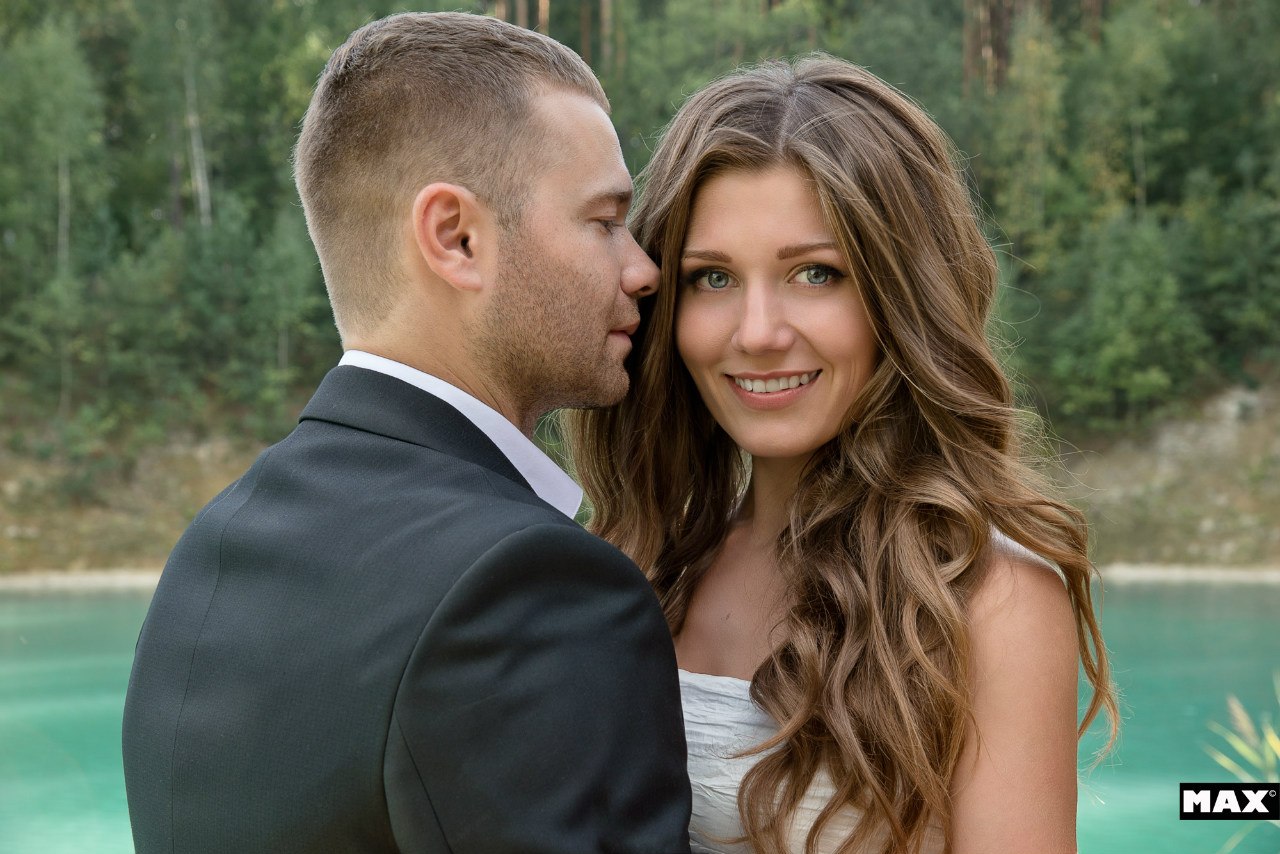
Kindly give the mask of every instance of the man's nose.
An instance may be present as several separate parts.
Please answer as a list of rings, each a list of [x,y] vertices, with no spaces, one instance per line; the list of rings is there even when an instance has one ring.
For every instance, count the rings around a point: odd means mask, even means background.
[[[651,295],[657,291],[659,280],[659,269],[628,232],[629,247],[622,273],[622,289],[628,296],[637,299]]]
[[[744,288],[740,306],[741,312],[736,329],[731,340],[733,346],[746,354],[757,354],[789,348],[794,342],[794,329],[789,320],[785,299],[770,288],[762,287],[753,287],[749,285]]]

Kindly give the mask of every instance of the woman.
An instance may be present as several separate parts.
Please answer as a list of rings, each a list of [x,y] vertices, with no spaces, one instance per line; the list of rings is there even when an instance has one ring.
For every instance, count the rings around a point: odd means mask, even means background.
[[[694,95],[675,116],[646,171],[632,225],[640,242],[661,264],[663,279],[631,358],[633,390],[621,407],[575,415],[576,465],[595,510],[593,527],[645,568],[666,610],[681,668],[694,795],[694,850],[782,852],[1074,852],[1077,736],[1104,707],[1115,722],[1115,705],[1092,603],[1085,523],[1079,513],[1051,496],[1019,458],[1020,414],[985,334],[997,270],[945,136],[912,101],[866,71],[828,57],[741,70]],[[1077,727],[1077,662],[1093,686],[1092,699]]]

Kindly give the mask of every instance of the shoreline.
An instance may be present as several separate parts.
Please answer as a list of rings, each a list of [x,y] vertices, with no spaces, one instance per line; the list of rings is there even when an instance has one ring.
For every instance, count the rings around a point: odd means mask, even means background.
[[[95,592],[118,591],[151,591],[155,589],[161,572],[160,568],[118,568],[94,570],[46,570],[22,571],[0,576],[0,594],[38,592]]]
[[[1104,583],[1128,584],[1133,583],[1218,583],[1241,584],[1280,584],[1280,566],[1232,567],[1156,564],[1114,563],[1098,569]]]
[[[119,568],[113,569],[60,571],[54,570],[28,571],[0,575],[0,593],[146,591],[154,590],[161,572],[160,568]],[[1125,584],[1159,583],[1164,584],[1251,584],[1280,585],[1280,567],[1266,566],[1246,567],[1196,566],[1190,565],[1116,563],[1098,568],[1104,583]]]

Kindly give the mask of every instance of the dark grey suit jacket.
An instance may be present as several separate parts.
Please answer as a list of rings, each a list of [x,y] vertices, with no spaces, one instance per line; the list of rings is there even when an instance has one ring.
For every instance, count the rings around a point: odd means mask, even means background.
[[[489,853],[686,852],[690,797],[676,667],[671,640],[654,595],[633,562],[541,501],[493,443],[453,407],[397,379],[348,365],[330,371],[293,431],[199,513],[170,556],[139,639],[123,721],[124,768],[137,852],[448,852]]]

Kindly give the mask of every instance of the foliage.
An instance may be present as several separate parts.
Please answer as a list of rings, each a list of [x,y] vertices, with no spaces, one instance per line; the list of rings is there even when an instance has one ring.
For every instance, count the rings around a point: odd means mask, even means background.
[[[591,58],[604,82],[629,167],[645,165],[657,134],[683,100],[705,82],[744,63],[820,50],[864,64],[917,99],[955,138],[1001,257],[1004,283],[997,326],[1017,344],[1009,360],[1061,433],[1132,431],[1194,398],[1217,380],[1252,383],[1280,360],[1280,154],[1280,7],[1266,0],[1190,3],[1138,0],[1105,5],[1106,16],[1092,22],[1079,4],[823,0],[552,0],[550,33]],[[0,424],[41,439],[43,450],[102,474],[90,464],[101,445],[136,450],[170,432],[233,429],[269,439],[287,428],[291,404],[333,363],[339,349],[289,173],[290,150],[313,83],[329,53],[353,28],[399,7],[365,0],[69,0],[53,5],[17,0],[0,7],[0,301]],[[426,6],[512,15],[518,1],[470,0]],[[1022,12],[975,32],[972,10]],[[112,470],[128,474],[128,450]],[[208,423],[215,410],[229,423]]]
[[[1049,367],[1056,395],[1051,399],[1065,415],[1099,426],[1117,422],[1132,423],[1190,392],[1206,370],[1206,340],[1195,313],[1181,296],[1166,250],[1167,238],[1159,226],[1149,221],[1134,222],[1122,217],[1093,228],[1065,262],[1070,281],[1056,283],[1059,291],[1071,290],[1078,301],[1076,312],[1049,333],[1054,358]]]
[[[1277,733],[1275,722],[1269,714],[1260,714],[1256,722],[1247,712],[1241,702],[1233,695],[1228,695],[1227,704],[1231,723],[1230,727],[1212,721],[1208,728],[1226,743],[1223,749],[1206,746],[1205,750],[1213,760],[1242,782],[1259,782],[1280,783],[1280,737]],[[1250,821],[1241,831],[1232,836],[1218,853],[1223,854],[1232,850],[1251,832],[1261,825]],[[1277,706],[1280,707],[1280,670],[1272,674]],[[1280,829],[1280,821],[1270,820],[1270,824]]]
[[[81,267],[72,253],[91,244],[95,238],[94,214],[104,198],[102,125],[104,108],[90,68],[69,22],[47,19],[0,54],[0,127],[0,244],[0,307],[11,307],[26,299],[41,299],[41,292],[76,290]],[[56,294],[44,294],[44,299],[59,299]]]

